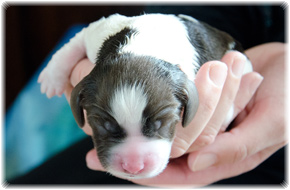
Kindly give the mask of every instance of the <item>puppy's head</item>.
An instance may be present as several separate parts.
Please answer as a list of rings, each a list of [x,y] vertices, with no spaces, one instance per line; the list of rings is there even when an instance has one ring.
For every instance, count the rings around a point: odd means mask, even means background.
[[[125,178],[139,178],[152,177],[159,174],[166,166],[169,159],[172,141],[174,137],[175,126],[180,119],[180,114],[183,109],[183,117],[182,122],[183,126],[187,126],[193,118],[197,108],[198,102],[197,92],[194,85],[178,67],[154,58],[141,56],[134,56],[125,54],[116,58],[107,59],[97,65],[90,74],[81,81],[75,88],[72,93],[71,100],[71,106],[73,114],[79,126],[84,126],[84,114],[83,109],[86,110],[88,122],[93,131],[93,141],[103,167],[113,175]]]

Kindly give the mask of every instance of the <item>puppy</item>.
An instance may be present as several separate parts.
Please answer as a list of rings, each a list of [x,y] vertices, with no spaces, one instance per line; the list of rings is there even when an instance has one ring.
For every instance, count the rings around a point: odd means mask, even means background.
[[[70,73],[78,61],[87,56],[91,62],[96,64],[93,70],[73,90],[71,96],[71,108],[76,121],[81,128],[85,124],[84,109],[89,124],[93,132],[93,141],[100,161],[104,168],[113,175],[125,178],[146,178],[155,176],[162,172],[167,165],[175,132],[175,127],[178,121],[182,119],[182,126],[186,127],[193,119],[198,107],[198,94],[194,82],[196,73],[202,64],[211,60],[220,60],[227,51],[235,50],[243,52],[241,45],[229,35],[191,17],[184,15],[147,14],[134,17],[128,17],[115,14],[107,18],[103,18],[91,24],[80,32],[54,55],[48,65],[40,75],[41,91],[49,97],[62,94],[68,82]],[[253,70],[249,60],[244,73]]]

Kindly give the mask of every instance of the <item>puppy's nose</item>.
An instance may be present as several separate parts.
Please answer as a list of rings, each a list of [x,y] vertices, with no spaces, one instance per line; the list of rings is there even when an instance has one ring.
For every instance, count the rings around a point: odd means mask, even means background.
[[[140,161],[138,162],[129,162],[131,163],[126,162],[122,163],[122,167],[126,173],[133,174],[137,174],[141,173],[144,168],[144,163]]]

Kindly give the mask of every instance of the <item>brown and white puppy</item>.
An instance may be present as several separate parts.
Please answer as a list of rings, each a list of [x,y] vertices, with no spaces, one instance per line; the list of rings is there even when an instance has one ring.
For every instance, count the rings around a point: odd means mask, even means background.
[[[191,17],[183,15],[176,16],[172,15],[152,14],[130,17],[115,14],[107,18],[103,18],[91,24],[79,33],[67,44],[56,53],[48,65],[40,75],[39,80],[42,84],[41,89],[49,97],[62,94],[72,69],[79,60],[86,56],[96,65],[89,75],[84,78],[74,89],[71,96],[71,109],[80,128],[84,125],[84,110],[86,110],[88,122],[93,132],[93,141],[103,167],[113,175],[125,178],[143,178],[156,176],[163,171],[168,162],[177,122],[182,119],[182,126],[187,126],[193,118],[198,107],[198,94],[194,83],[195,75],[202,64],[210,60],[220,60],[227,51],[234,50],[243,51],[239,43],[227,34]],[[249,61],[244,72],[251,72],[251,65]]]

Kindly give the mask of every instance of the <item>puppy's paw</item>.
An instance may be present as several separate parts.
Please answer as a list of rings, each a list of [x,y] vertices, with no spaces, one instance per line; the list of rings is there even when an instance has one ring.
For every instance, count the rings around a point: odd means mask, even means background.
[[[61,70],[54,69],[48,65],[41,73],[38,79],[38,83],[41,83],[41,93],[46,94],[48,98],[50,98],[56,95],[60,97],[64,92],[69,79],[67,74],[60,71]]]

